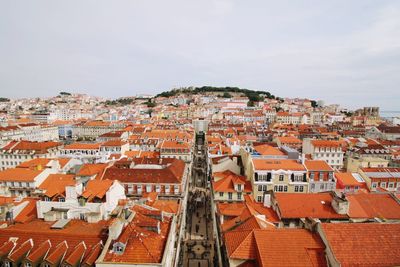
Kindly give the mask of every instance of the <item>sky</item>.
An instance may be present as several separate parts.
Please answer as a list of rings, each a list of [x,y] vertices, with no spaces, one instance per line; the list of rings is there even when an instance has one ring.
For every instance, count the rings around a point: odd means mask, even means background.
[[[17,98],[55,96],[61,91],[86,93],[92,95],[114,98],[139,94],[154,94],[177,87],[212,85],[217,86],[229,86],[268,91],[279,97],[304,97],[338,104],[351,109],[367,106],[378,106],[383,110],[400,110],[400,1],[370,0],[301,1],[185,0],[180,1],[126,0],[70,0],[66,1],[50,0],[23,1],[19,0],[0,0],[0,97]]]

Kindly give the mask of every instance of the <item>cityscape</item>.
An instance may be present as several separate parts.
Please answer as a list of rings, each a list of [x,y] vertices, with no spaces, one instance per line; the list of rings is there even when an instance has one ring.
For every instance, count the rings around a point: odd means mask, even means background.
[[[0,267],[379,267],[400,266],[400,1],[390,0],[313,1],[269,0],[240,1],[236,0],[176,0],[162,1],[117,0],[60,0],[10,1],[0,0]]]
[[[400,220],[400,118],[382,118],[378,107],[366,107],[352,111],[318,101],[300,98],[281,98],[268,92],[228,87],[203,86],[174,89],[155,95],[140,95],[112,100],[66,92],[48,98],[2,99],[0,138],[0,259],[3,266],[352,266],[394,266],[400,264],[399,242]]]

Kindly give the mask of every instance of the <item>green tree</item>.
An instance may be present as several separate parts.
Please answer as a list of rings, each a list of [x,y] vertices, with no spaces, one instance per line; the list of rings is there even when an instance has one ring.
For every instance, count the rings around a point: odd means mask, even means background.
[[[316,101],[315,100],[311,100],[311,104],[313,108],[316,108],[318,105]]]
[[[222,97],[225,98],[231,98],[232,96],[230,93],[226,92],[224,92]]]
[[[250,107],[254,107],[255,105],[253,101],[249,100],[247,103],[247,106]]]

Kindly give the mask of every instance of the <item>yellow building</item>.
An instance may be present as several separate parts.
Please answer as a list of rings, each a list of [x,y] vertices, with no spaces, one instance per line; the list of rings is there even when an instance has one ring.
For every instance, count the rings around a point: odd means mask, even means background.
[[[303,164],[295,160],[287,159],[275,159],[253,158],[247,174],[248,179],[251,181],[254,199],[258,202],[264,202],[264,194],[269,190],[277,192],[304,193],[308,191],[307,171]]]
[[[348,157],[346,161],[346,166],[347,172],[358,172],[360,168],[377,168],[388,167],[389,161],[389,160],[384,159],[376,157]]]

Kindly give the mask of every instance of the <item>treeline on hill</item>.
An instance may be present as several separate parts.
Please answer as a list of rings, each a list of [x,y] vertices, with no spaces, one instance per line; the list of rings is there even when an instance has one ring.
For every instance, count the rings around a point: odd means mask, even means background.
[[[133,104],[131,103],[135,100],[131,98],[119,98],[121,99],[112,100],[108,100],[104,102],[104,104],[109,106],[118,105],[126,105]]]
[[[0,102],[9,102],[10,100],[10,99],[2,97],[0,97]]]
[[[236,87],[220,87],[206,86],[201,87],[194,87],[193,89],[189,88],[177,89],[160,93],[155,97],[171,97],[176,95],[180,93],[185,94],[198,94],[210,92],[219,92],[223,93],[222,97],[230,97],[229,93],[241,93],[248,97],[249,101],[254,102],[262,101],[265,97],[271,99],[275,99],[275,96],[270,93],[265,91],[245,89]]]

